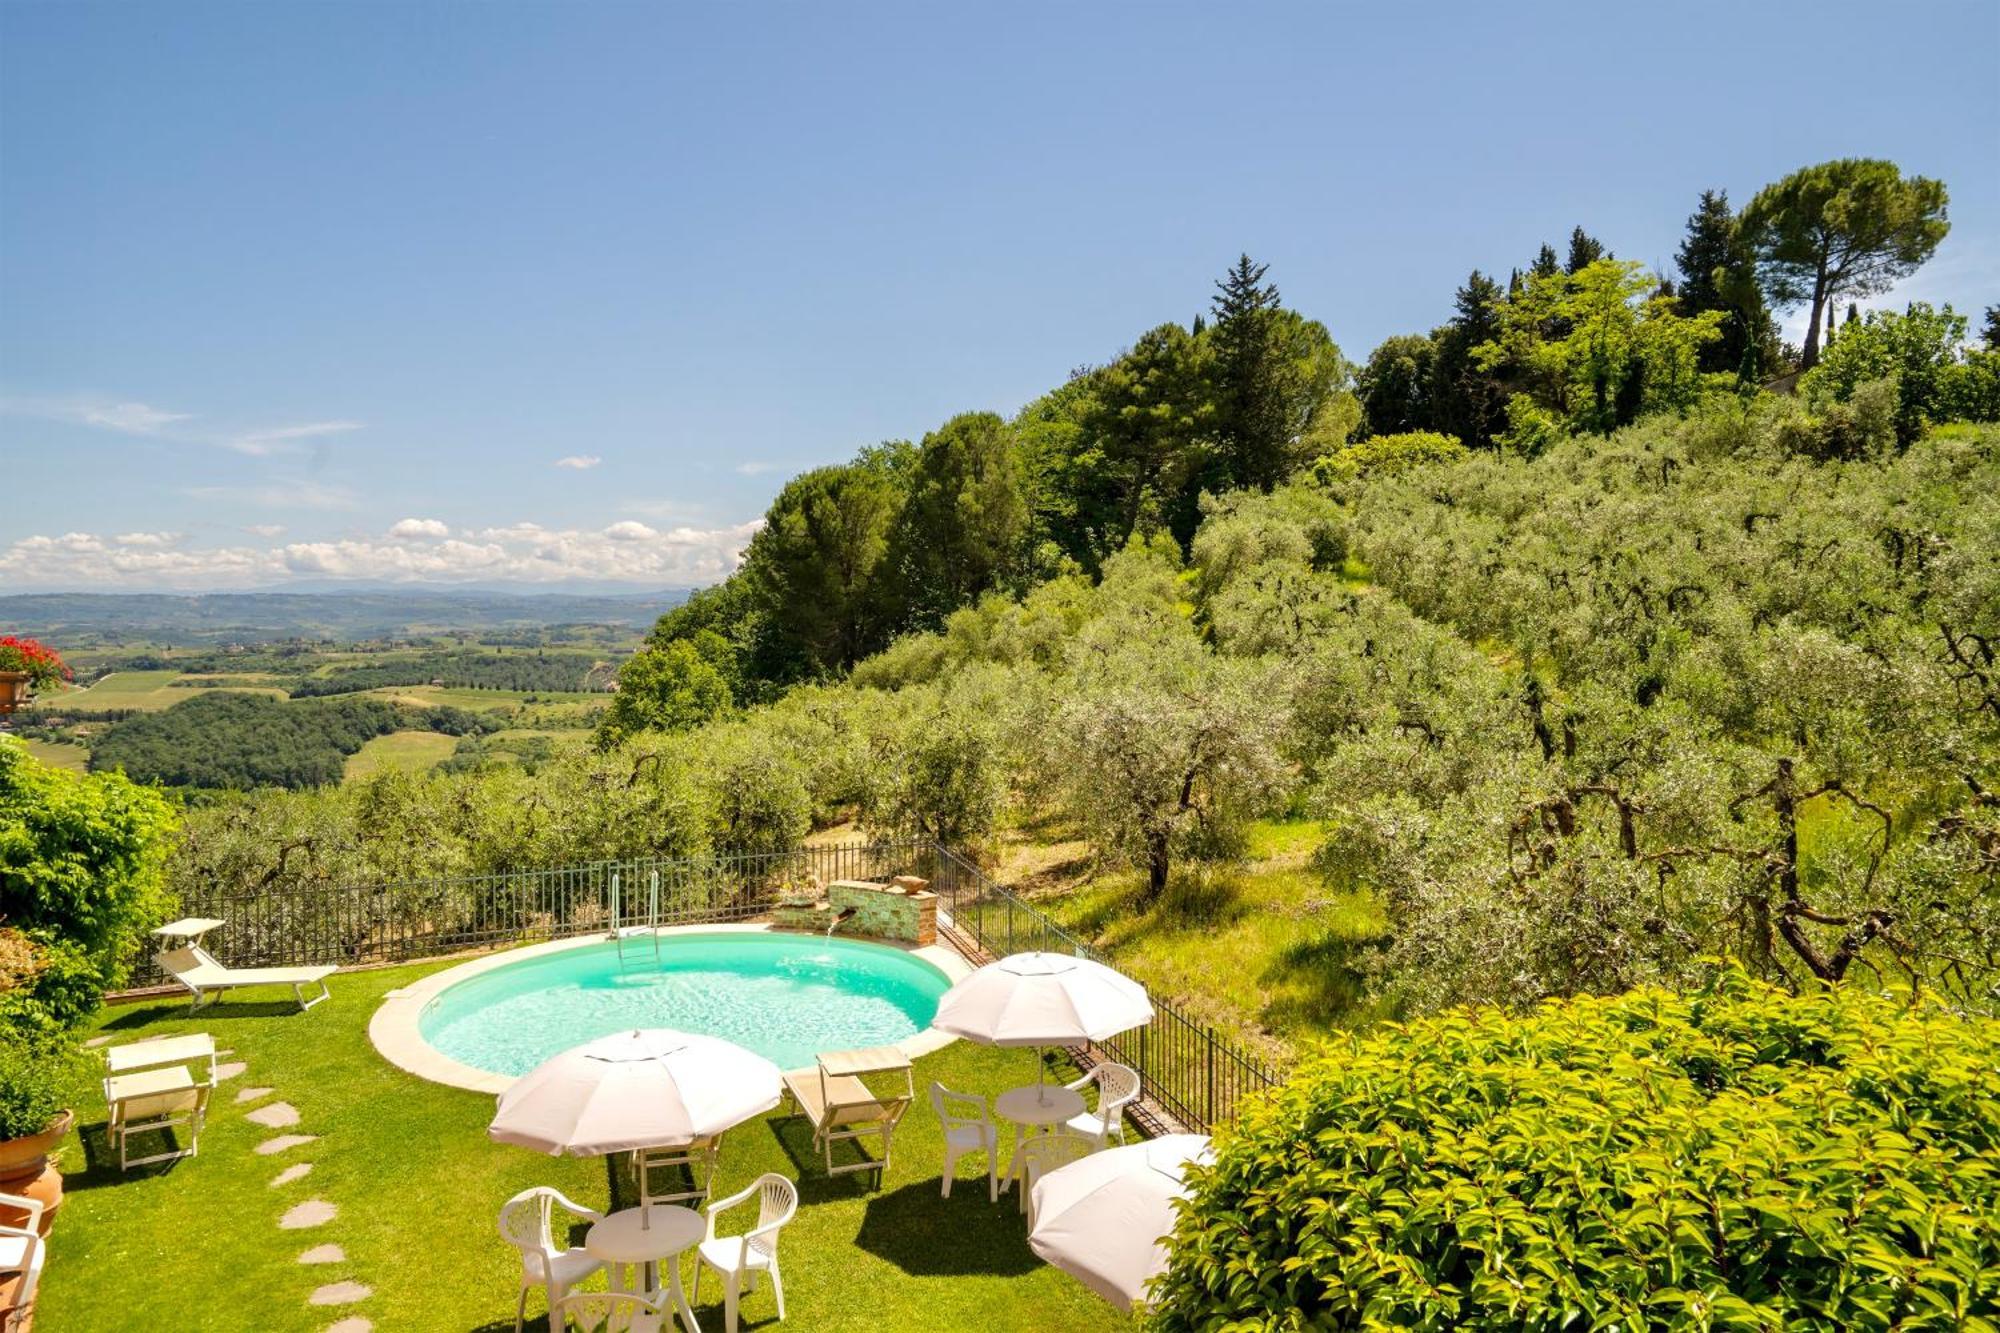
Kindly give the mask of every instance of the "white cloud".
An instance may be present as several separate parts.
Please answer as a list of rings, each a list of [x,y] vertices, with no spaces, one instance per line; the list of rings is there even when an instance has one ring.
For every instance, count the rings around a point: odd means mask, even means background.
[[[442,521],[434,519],[405,518],[394,524],[388,531],[389,538],[400,540],[412,540],[449,537],[449,527]]]
[[[133,532],[116,535],[112,540],[117,546],[157,548],[176,545],[184,538],[184,534],[165,532]]]
[[[128,434],[146,436],[157,435],[176,423],[191,419],[189,414],[171,411],[140,402],[87,399],[50,399],[8,396],[0,399],[0,413],[87,426]]]
[[[442,537],[351,539],[196,548],[181,544],[125,544],[88,533],[29,536],[0,549],[0,586],[15,588],[88,588],[94,590],[161,588],[201,590],[281,586],[290,579],[387,581],[411,583],[498,582],[558,585],[572,581],[619,582],[648,587],[699,585],[714,582],[732,571],[761,520],[720,528],[678,527],[662,532],[638,523],[619,523],[603,530],[551,529],[525,522]]]
[[[282,535],[286,530],[283,524],[267,523],[246,525],[244,531],[248,534],[269,539]]]
[[[559,468],[578,470],[587,470],[599,466],[603,460],[600,456],[588,455],[572,455],[557,459],[554,465]]]
[[[182,493],[190,498],[250,504],[266,508],[328,511],[350,509],[356,505],[356,495],[347,487],[310,481],[299,481],[247,486],[208,486],[183,488]]]
[[[341,420],[329,420],[244,433],[224,437],[219,441],[223,446],[251,456],[263,456],[296,451],[307,441],[330,435],[346,433],[363,428],[360,422]]]

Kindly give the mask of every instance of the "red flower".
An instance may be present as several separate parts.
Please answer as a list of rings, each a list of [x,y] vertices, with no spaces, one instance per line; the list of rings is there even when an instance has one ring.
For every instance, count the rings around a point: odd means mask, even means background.
[[[27,673],[36,687],[46,687],[74,679],[74,674],[57,653],[33,639],[7,635],[0,637],[0,671],[19,671]]]

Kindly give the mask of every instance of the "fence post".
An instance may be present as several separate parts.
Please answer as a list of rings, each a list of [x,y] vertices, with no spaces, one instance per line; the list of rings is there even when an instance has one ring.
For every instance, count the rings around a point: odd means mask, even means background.
[[[1216,1038],[1212,1030],[1204,1026],[1203,1030],[1206,1041],[1206,1086],[1204,1128],[1212,1128],[1216,1122],[1215,1107],[1215,1060]]]

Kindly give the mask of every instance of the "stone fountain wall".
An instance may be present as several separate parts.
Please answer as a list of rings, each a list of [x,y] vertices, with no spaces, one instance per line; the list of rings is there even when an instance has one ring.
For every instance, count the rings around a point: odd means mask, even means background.
[[[888,884],[869,881],[837,881],[828,886],[826,898],[810,905],[801,903],[782,904],[772,911],[774,922],[779,928],[825,932],[829,923],[839,920],[835,933],[849,937],[886,939],[925,945],[936,943],[936,895],[927,890],[927,881],[911,877],[899,877]],[[842,912],[852,912],[841,920]]]

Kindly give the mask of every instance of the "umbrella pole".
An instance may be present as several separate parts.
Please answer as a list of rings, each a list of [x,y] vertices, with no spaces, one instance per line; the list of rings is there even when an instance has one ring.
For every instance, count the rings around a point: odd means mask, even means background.
[[[1048,1105],[1045,1082],[1045,1073],[1046,1069],[1043,1048],[1038,1046],[1036,1050],[1038,1080],[1037,1087],[1039,1105],[1044,1106]]]

